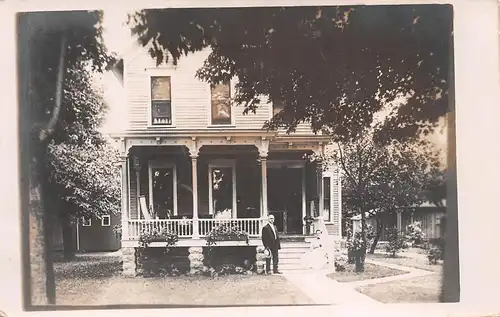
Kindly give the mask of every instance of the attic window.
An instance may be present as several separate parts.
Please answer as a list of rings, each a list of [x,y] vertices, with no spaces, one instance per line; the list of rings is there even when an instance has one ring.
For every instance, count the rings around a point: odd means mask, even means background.
[[[151,77],[151,119],[152,125],[172,125],[172,116],[171,93],[171,77],[167,76],[160,77]]]

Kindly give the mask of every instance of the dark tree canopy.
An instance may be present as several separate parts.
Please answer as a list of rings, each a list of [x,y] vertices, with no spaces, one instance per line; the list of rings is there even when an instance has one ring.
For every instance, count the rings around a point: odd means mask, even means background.
[[[103,72],[114,59],[112,55],[108,53],[102,39],[103,30],[101,25],[102,11],[70,11],[68,12],[32,12],[19,14],[19,23],[23,28],[22,32],[25,32],[24,39],[30,47],[26,57],[29,64],[29,73],[24,75],[28,77],[30,88],[30,110],[33,132],[38,133],[53,116],[57,94],[57,81],[61,51],[62,40],[64,36],[67,43],[63,66],[64,70],[61,112],[62,117],[57,119],[57,123],[51,136],[61,141],[71,134],[72,124],[86,124],[83,122],[79,123],[78,112],[82,105],[77,103],[84,99],[86,91],[82,91],[80,95],[73,100],[74,95],[79,92],[68,90],[68,86],[74,82],[76,76],[85,76],[85,74],[78,74],[79,70],[87,68],[93,71]],[[74,108],[65,111],[67,107]]]
[[[238,79],[235,101],[244,106],[244,112],[255,111],[262,96],[284,104],[285,108],[266,124],[267,128],[285,127],[291,132],[300,122],[310,122],[314,131],[325,130],[338,140],[351,140],[371,124],[375,113],[381,110],[385,105],[401,96],[410,96],[405,105],[397,108],[385,122],[377,127],[378,136],[395,137],[399,138],[428,132],[448,110],[449,60],[451,51],[452,7],[445,5],[400,5],[396,6],[279,7],[259,8],[229,8],[144,10],[130,16],[129,24],[143,46],[151,44],[149,53],[160,64],[171,58],[175,62],[184,55],[210,47],[212,52],[196,76],[213,84],[235,77]]]

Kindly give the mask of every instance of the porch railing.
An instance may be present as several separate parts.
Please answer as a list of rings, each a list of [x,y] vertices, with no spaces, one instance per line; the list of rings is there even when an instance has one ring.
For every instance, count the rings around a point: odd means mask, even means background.
[[[124,240],[138,240],[142,231],[152,232],[155,231],[160,232],[165,229],[172,233],[176,233],[179,238],[192,238],[194,235],[194,220],[190,219],[155,219],[153,220],[137,219],[135,220],[128,220],[128,237],[124,236],[121,238]],[[245,232],[251,237],[259,237],[261,231],[263,220],[259,218],[240,218],[236,219],[198,219],[198,231],[199,237],[204,237],[208,235],[213,228],[222,225],[228,225],[233,227],[237,227],[241,230]]]
[[[128,239],[125,237],[122,238],[128,240],[138,240],[142,231],[151,232],[155,231],[160,232],[166,228],[169,232],[176,233],[180,237],[193,237],[193,220],[189,219],[163,219],[147,220],[141,219],[139,220],[128,220],[129,226]]]
[[[262,221],[258,218],[242,218],[238,219],[199,219],[199,234],[201,238],[209,234],[212,229],[216,227],[221,225],[225,225],[233,227],[238,227],[242,231],[246,232],[250,237],[256,237],[260,236],[260,230]]]

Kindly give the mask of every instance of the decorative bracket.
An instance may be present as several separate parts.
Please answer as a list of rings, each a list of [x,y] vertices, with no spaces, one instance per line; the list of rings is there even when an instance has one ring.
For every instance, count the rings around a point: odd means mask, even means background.
[[[191,158],[197,158],[199,154],[199,151],[202,145],[200,144],[196,138],[197,137],[192,137],[191,140],[192,141],[190,145],[188,148],[190,155]]]
[[[269,139],[265,137],[262,137],[260,143],[259,147],[258,145],[259,157],[260,159],[265,158],[263,159],[267,158],[269,150]]]

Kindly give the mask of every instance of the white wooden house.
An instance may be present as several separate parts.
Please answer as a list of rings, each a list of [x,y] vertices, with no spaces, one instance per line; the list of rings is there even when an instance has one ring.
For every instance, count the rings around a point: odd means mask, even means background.
[[[122,243],[125,272],[133,271],[132,255],[142,229],[169,227],[179,235],[178,247],[190,247],[190,253],[200,253],[200,248],[206,245],[204,238],[215,225],[230,221],[249,234],[250,244],[259,248],[261,228],[268,214],[275,214],[278,228],[282,235],[306,236],[311,233],[304,221],[305,215],[320,216],[323,221],[315,220],[314,228],[326,228],[335,237],[341,237],[340,178],[336,172],[324,172],[315,164],[307,162],[304,154],[322,151],[329,141],[329,137],[313,134],[308,124],[301,124],[295,133],[287,134],[283,131],[266,131],[262,125],[281,108],[270,103],[262,103],[255,113],[243,115],[243,107],[231,102],[235,81],[214,88],[194,76],[209,54],[208,50],[182,57],[176,66],[170,63],[157,66],[145,48],[138,47],[122,59],[114,71],[122,82],[125,104],[124,128],[111,135],[120,142],[122,179]],[[240,245],[242,241],[227,241],[219,245]]]

